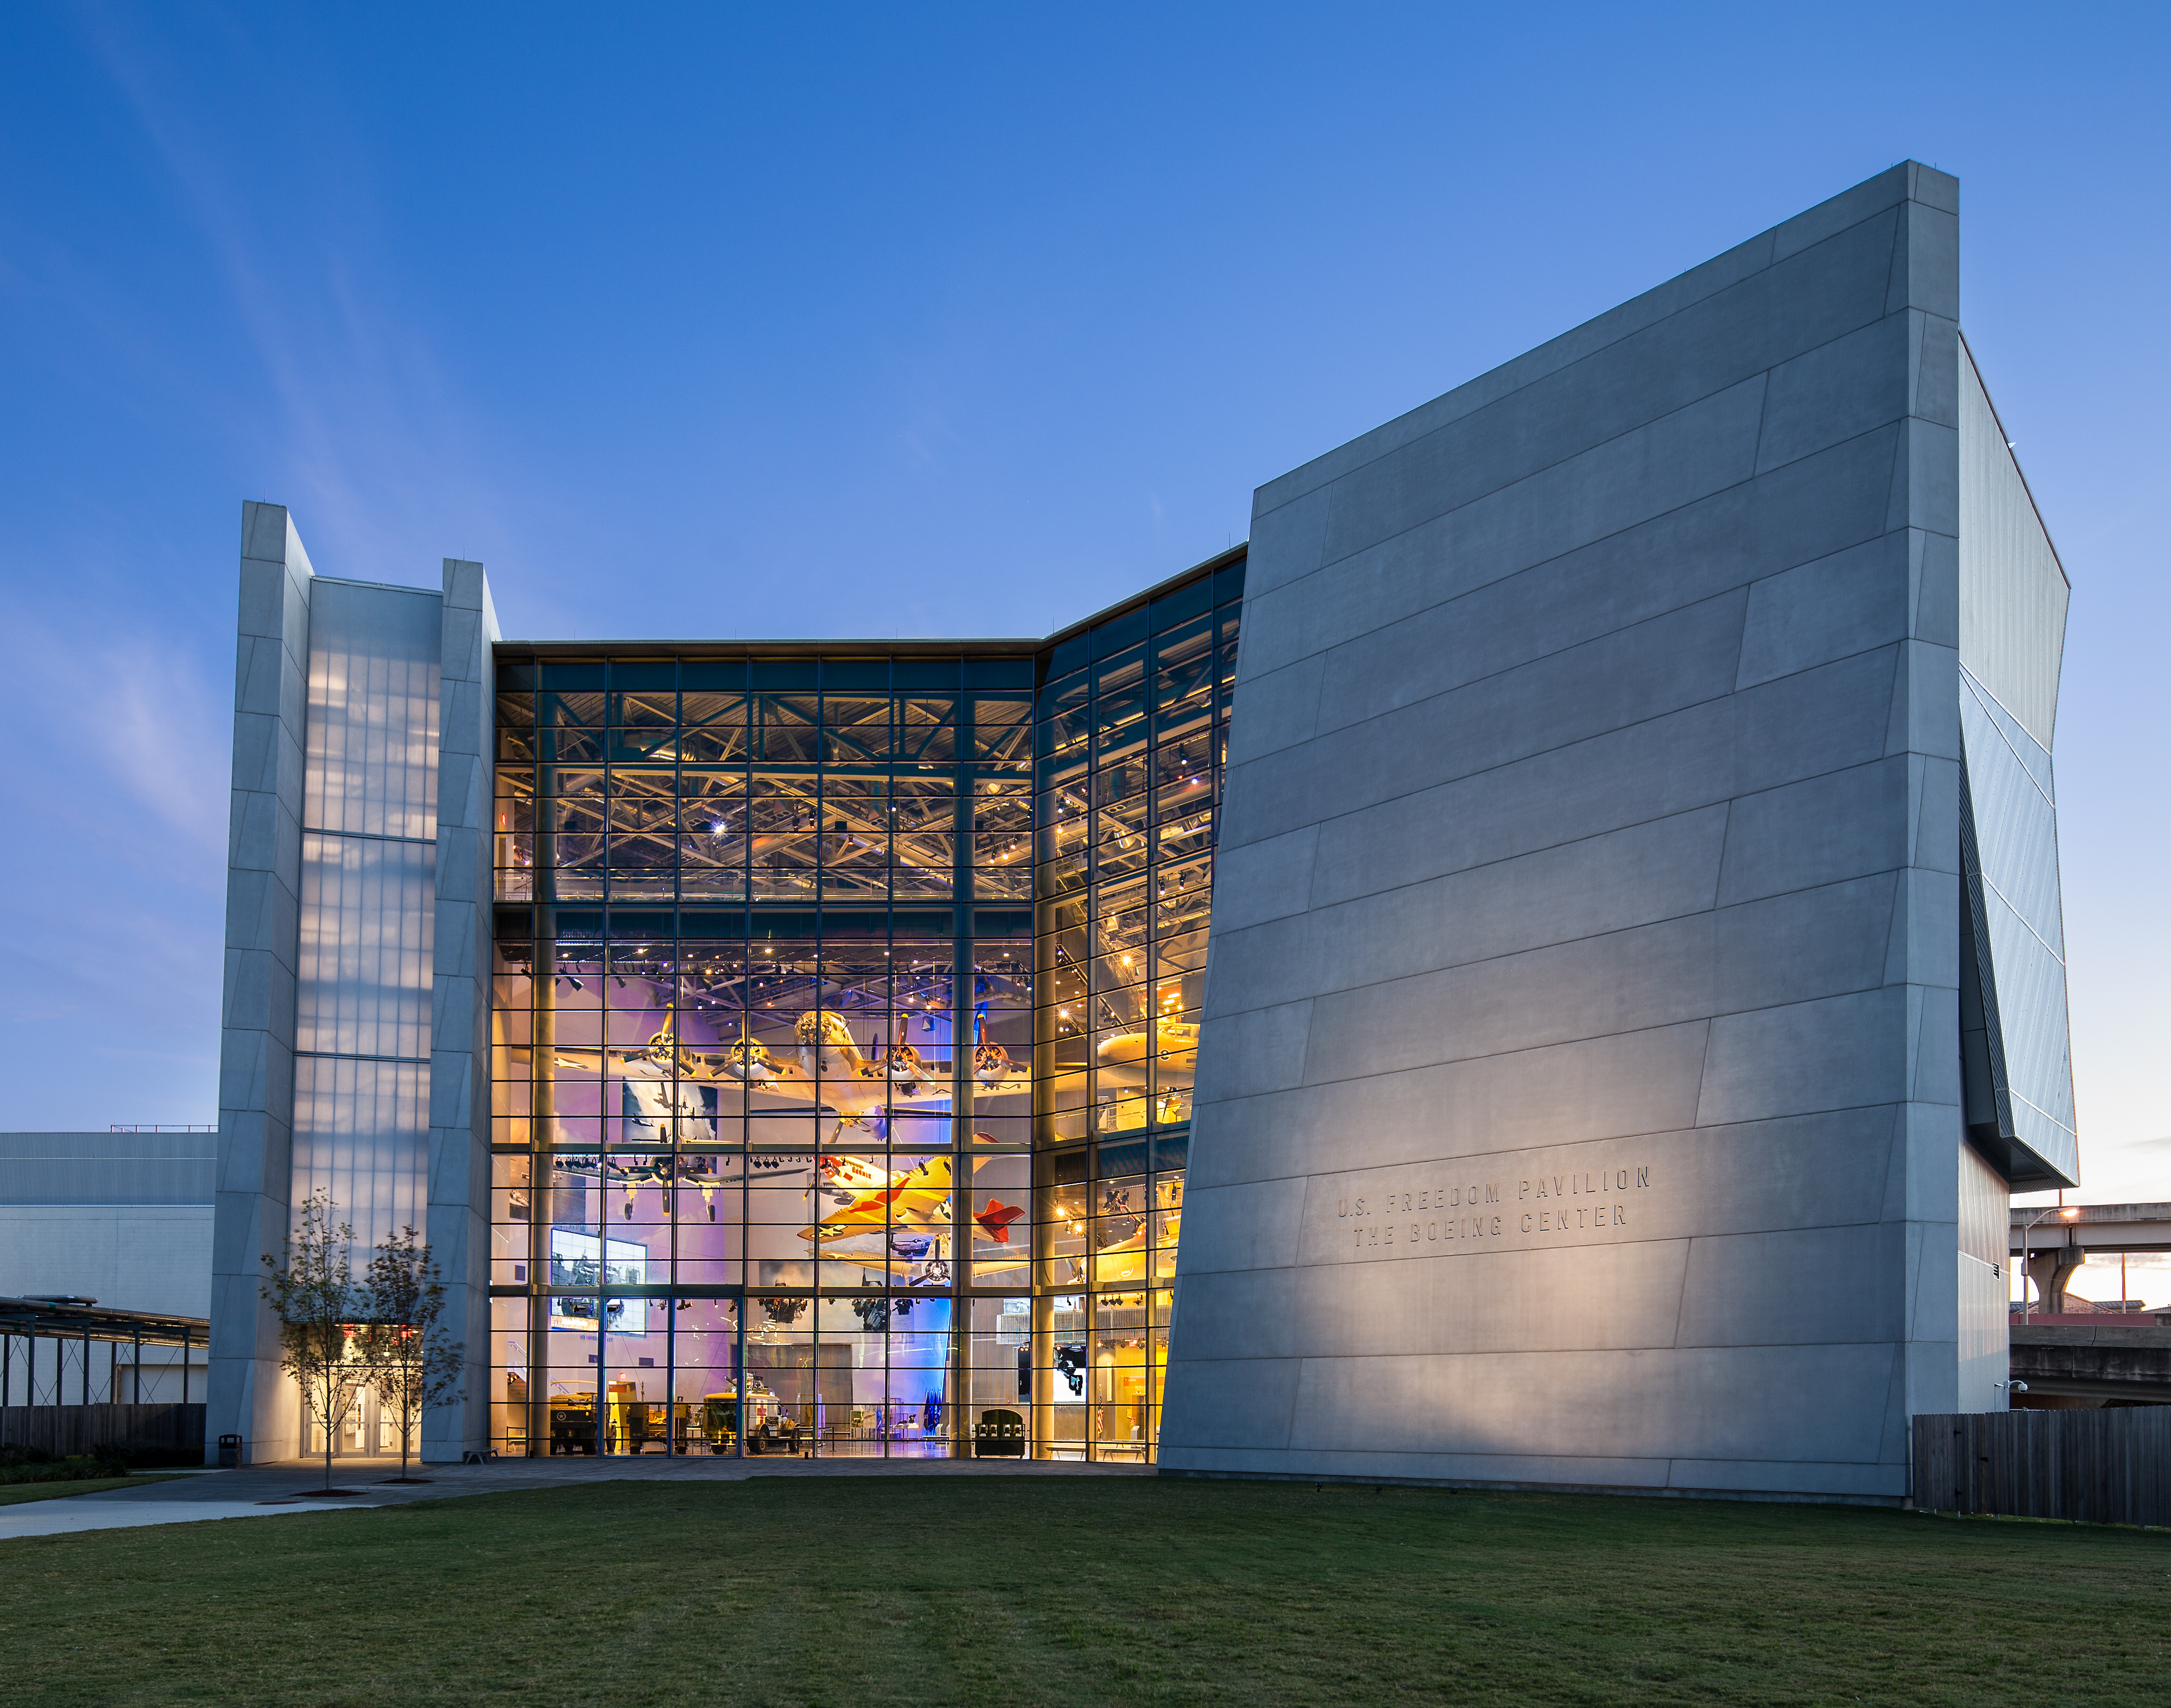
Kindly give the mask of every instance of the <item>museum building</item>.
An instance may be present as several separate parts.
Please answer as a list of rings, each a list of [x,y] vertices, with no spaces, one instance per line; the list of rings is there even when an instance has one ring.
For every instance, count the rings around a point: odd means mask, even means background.
[[[1906,163],[1258,490],[1251,541],[1048,640],[941,641],[505,640],[480,565],[449,560],[434,591],[317,576],[284,508],[244,506],[209,1426],[267,1459],[319,1443],[277,1361],[257,1263],[314,1192],[367,1245],[413,1224],[443,1264],[468,1363],[465,1397],[426,1419],[424,1454],[1000,1454],[1156,1462],[1166,1470],[1897,1498],[1910,1415],[2003,1405],[2008,1194],[2077,1180],[2050,755],[2067,584],[1959,329],[1957,183]],[[365,1409],[337,1450],[395,1447]]]

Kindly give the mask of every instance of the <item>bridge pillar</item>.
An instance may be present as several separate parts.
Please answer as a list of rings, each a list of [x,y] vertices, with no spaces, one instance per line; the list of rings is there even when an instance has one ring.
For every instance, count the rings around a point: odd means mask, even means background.
[[[2087,1261],[2087,1250],[2074,1245],[2032,1250],[2027,1256],[2027,1276],[2034,1284],[2038,1294],[2034,1309],[2046,1313],[2059,1314],[2066,1309],[2065,1292],[2072,1275]]]

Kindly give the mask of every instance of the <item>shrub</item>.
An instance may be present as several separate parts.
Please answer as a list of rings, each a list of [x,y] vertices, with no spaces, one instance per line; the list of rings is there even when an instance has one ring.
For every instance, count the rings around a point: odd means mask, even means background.
[[[125,1449],[106,1445],[88,1454],[56,1459],[42,1449],[13,1446],[0,1449],[0,1485],[48,1482],[124,1477],[131,1473],[130,1455]]]

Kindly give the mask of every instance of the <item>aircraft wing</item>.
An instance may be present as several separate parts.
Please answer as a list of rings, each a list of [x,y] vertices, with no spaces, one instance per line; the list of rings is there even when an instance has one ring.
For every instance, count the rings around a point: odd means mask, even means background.
[[[950,1194],[946,1183],[939,1188],[920,1189],[901,1187],[868,1194],[799,1232],[801,1238],[823,1243],[855,1234],[893,1230],[947,1230],[950,1225],[947,1207]]]

